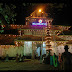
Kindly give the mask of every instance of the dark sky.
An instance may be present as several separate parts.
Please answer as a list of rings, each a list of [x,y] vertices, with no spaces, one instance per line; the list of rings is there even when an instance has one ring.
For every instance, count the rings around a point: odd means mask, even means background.
[[[71,6],[72,8],[72,4],[69,0],[65,0],[65,2],[62,2],[58,3],[54,2],[56,3],[56,7],[57,7],[57,5],[61,4],[62,3],[64,4],[60,11],[59,10],[60,8],[53,8],[52,10],[53,12],[52,11],[50,17],[54,18],[53,19],[53,24],[57,24],[66,25],[71,25],[72,23],[71,18],[72,20],[72,10]],[[34,3],[28,3],[23,1],[25,0],[0,0],[0,2],[5,3],[9,5],[12,4],[16,5],[15,13],[16,12],[17,13],[16,20],[15,24],[25,24],[25,17],[29,16],[36,8],[36,4],[35,6],[31,5]],[[48,7],[46,7],[46,13],[50,12],[49,11]],[[23,3],[25,3],[25,6],[23,6]],[[50,3],[54,4],[55,3],[49,2]]]

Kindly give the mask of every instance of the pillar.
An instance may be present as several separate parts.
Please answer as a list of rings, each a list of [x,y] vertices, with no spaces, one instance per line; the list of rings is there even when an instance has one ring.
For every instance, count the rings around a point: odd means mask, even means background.
[[[34,50],[34,46],[32,41],[32,59],[35,59]]]

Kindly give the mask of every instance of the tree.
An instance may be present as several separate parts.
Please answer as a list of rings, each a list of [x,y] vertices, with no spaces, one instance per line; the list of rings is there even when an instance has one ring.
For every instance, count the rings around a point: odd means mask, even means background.
[[[0,3],[0,13],[1,17],[0,15],[0,21],[1,29],[3,29],[2,25],[7,24],[5,25],[10,25],[8,24],[13,23],[13,25],[16,20],[15,17],[17,15],[14,11],[14,10],[16,7],[16,6],[12,4],[9,6],[6,4],[5,5],[2,3]],[[0,32],[3,32],[3,30],[0,30]]]

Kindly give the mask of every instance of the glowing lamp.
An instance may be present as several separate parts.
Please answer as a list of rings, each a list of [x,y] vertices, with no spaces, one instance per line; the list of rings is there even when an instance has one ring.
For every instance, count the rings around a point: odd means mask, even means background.
[[[39,12],[41,12],[41,9],[39,9]]]
[[[39,23],[42,23],[42,20],[40,18]]]
[[[42,11],[42,13],[43,13],[43,12]]]

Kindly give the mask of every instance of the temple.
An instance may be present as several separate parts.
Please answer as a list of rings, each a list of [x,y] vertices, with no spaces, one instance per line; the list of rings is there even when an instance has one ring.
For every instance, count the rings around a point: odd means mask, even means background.
[[[0,57],[2,56],[6,56],[7,53],[10,57],[15,57],[17,53],[25,56],[30,56],[34,59],[36,54],[36,56],[39,56],[41,55],[42,52],[42,56],[44,54],[47,54],[47,51],[50,50],[52,56],[55,52],[57,56],[59,53],[63,53],[64,51],[64,45],[68,45],[69,47],[69,52],[71,52],[72,54],[72,33],[69,29],[71,28],[71,26],[57,25],[53,25],[52,20],[53,22],[53,19],[48,17],[48,14],[40,10],[39,9],[39,13],[38,10],[35,10],[34,12],[29,15],[31,16],[26,17],[25,21],[25,25],[16,25],[12,24],[8,25],[8,28],[5,28],[7,26],[3,25],[4,29],[6,30],[3,32],[5,33],[0,34]],[[8,31],[8,34],[6,33],[5,32],[6,31]]]

